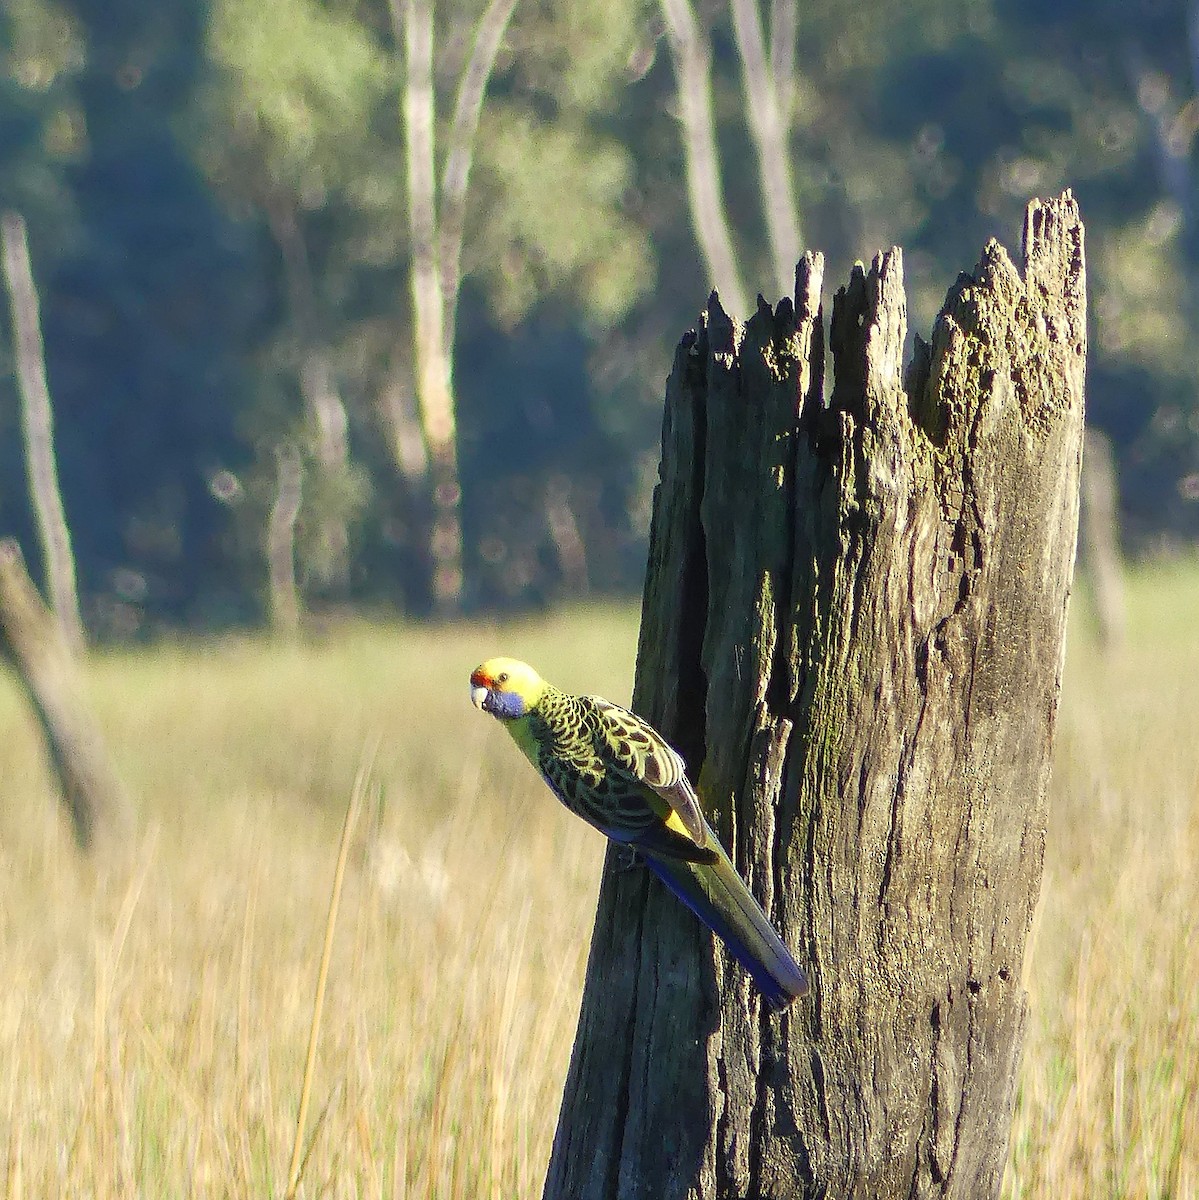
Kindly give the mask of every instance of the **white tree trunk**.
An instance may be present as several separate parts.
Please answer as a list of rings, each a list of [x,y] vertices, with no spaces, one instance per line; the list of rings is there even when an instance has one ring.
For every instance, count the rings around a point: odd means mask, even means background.
[[[436,608],[450,611],[460,604],[463,581],[462,559],[463,553],[455,412],[445,334],[445,304],[439,260],[434,143],[435,98],[433,84],[434,25],[432,0],[392,0],[392,14],[405,51],[406,65],[403,108],[406,142],[406,168],[411,246],[410,282],[414,317],[414,350],[417,400],[431,465],[433,517],[429,546],[433,565],[432,598]]]
[[[28,575],[20,549],[12,538],[0,540],[0,656],[8,659],[18,677],[44,735],[50,765],[56,777],[80,850],[90,851],[102,844],[110,851],[126,846],[133,822],[128,797],[108,757],[101,731],[89,707],[73,654],[62,635],[60,623],[48,609]]]
[[[267,549],[270,615],[272,627],[278,634],[291,638],[298,632],[300,620],[300,605],[295,566],[295,529],[302,502],[302,465],[300,456],[294,446],[287,444],[276,448],[277,478],[275,499],[269,514],[267,533]]]
[[[697,239],[713,285],[719,293],[726,310],[743,320],[748,314],[746,294],[737,263],[721,189],[712,104],[708,50],[690,0],[660,0],[674,64],[683,132],[690,210]]]
[[[429,460],[416,401],[407,372],[393,365],[384,384],[380,397],[382,416],[387,429],[393,459],[401,475],[410,486],[426,484],[429,473]]]
[[[282,258],[301,357],[299,384],[304,403],[315,429],[314,446],[316,460],[326,477],[343,478],[349,469],[348,419],[345,406],[337,389],[317,309],[316,291],[305,241],[293,208],[283,201],[269,197],[266,206],[269,224]],[[349,534],[343,513],[322,515],[320,533],[324,551],[321,575],[325,583],[341,593],[349,586]]]
[[[564,578],[572,594],[581,595],[589,591],[589,575],[585,542],[572,503],[569,477],[554,474],[546,483],[543,501],[548,531]]]
[[[784,128],[789,130],[794,108],[794,82],[796,47],[798,35],[798,17],[796,0],[773,0],[771,7],[770,48],[770,62],[779,109]]]
[[[467,191],[479,118],[486,89],[502,39],[518,0],[491,0],[479,21],[471,54],[460,81],[447,146],[446,160],[442,178],[439,240],[441,284],[444,307],[443,336],[447,378],[452,383],[453,357]]]
[[[81,649],[85,640],[79,608],[74,557],[59,484],[53,442],[53,416],[46,375],[37,296],[31,269],[25,222],[20,214],[9,211],[2,217],[3,269],[11,307],[18,381],[22,404],[22,423],[31,501],[34,510],[51,605],[65,641],[73,652]]]
[[[1117,477],[1110,441],[1102,432],[1089,428],[1085,431],[1081,481],[1081,544],[1083,565],[1093,586],[1100,643],[1105,650],[1115,650],[1122,644],[1126,625],[1126,610],[1119,530],[1119,503]]]
[[[755,145],[762,198],[778,297],[789,295],[793,286],[795,269],[801,250],[801,239],[792,186],[788,141],[788,124],[784,119],[777,83],[766,50],[757,0],[731,0],[734,31],[742,64],[747,119]]]

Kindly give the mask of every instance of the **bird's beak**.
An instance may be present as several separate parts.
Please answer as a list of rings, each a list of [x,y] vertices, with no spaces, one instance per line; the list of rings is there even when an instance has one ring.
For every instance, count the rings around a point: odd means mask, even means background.
[[[481,711],[485,711],[485,702],[489,694],[489,689],[483,686],[471,686],[471,701],[474,706]]]

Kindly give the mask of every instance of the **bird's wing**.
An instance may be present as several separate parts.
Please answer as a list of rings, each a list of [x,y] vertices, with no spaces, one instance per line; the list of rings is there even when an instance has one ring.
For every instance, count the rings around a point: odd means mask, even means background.
[[[595,714],[604,749],[615,765],[664,799],[678,816],[687,833],[697,846],[704,847],[707,841],[707,829],[695,791],[687,776],[684,760],[653,728],[634,713],[599,697],[583,697]]]

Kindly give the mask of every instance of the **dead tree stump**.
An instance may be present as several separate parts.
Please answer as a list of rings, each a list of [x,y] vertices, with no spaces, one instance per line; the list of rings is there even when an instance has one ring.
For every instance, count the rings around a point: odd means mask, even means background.
[[[1027,209],[1023,276],[996,242],[952,288],[931,337],[902,376],[906,315],[899,250],[857,267],[835,299],[830,336],[836,385],[825,401],[820,255],[799,264],[796,296],[736,327],[716,302],[679,347],[667,388],[660,483],[655,498],[634,706],[675,741],[735,862],[813,978],[813,994],[777,1016],[763,1010],[742,971],[646,872],[605,870],[577,1037],[544,1195],[553,1200],[792,1197],[992,1197],[1001,1187],[1025,1009],[1020,967],[1041,876],[1047,783],[1077,529],[1085,344],[1083,229],[1071,195]]]
[[[114,841],[126,832],[130,823],[126,797],[108,759],[102,736],[81,692],[77,664],[55,618],[46,607],[27,572],[18,544],[10,538],[0,540],[0,655],[9,661],[30,701],[44,735],[48,752],[79,848],[90,851],[102,835]]]

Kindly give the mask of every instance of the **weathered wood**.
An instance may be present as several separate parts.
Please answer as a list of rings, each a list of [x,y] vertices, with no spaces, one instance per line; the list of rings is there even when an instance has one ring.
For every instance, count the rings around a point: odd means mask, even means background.
[[[738,867],[813,976],[813,994],[777,1016],[763,1010],[745,977],[687,913],[643,872],[605,869],[578,1033],[544,1195],[555,1200],[699,1197],[987,1197],[999,1192],[1025,1008],[1020,966],[1040,880],[1049,764],[1076,538],[1085,346],[1083,230],[1070,194],[1028,209],[1022,278],[996,242],[950,292],[933,334],[901,377],[906,318],[899,250],[880,255],[836,295],[830,337],[837,385],[825,403],[820,256],[807,255],[797,269],[797,295],[736,328],[713,297],[699,329],[682,340],[667,387],[660,484],[656,492],[634,706],[676,742]]]
[[[11,663],[32,705],[42,731],[78,846],[87,851],[103,836],[107,840],[119,840],[130,826],[127,800],[108,759],[100,732],[83,696],[75,662],[58,625],[29,578],[18,544],[9,538],[0,540],[0,652]]]

